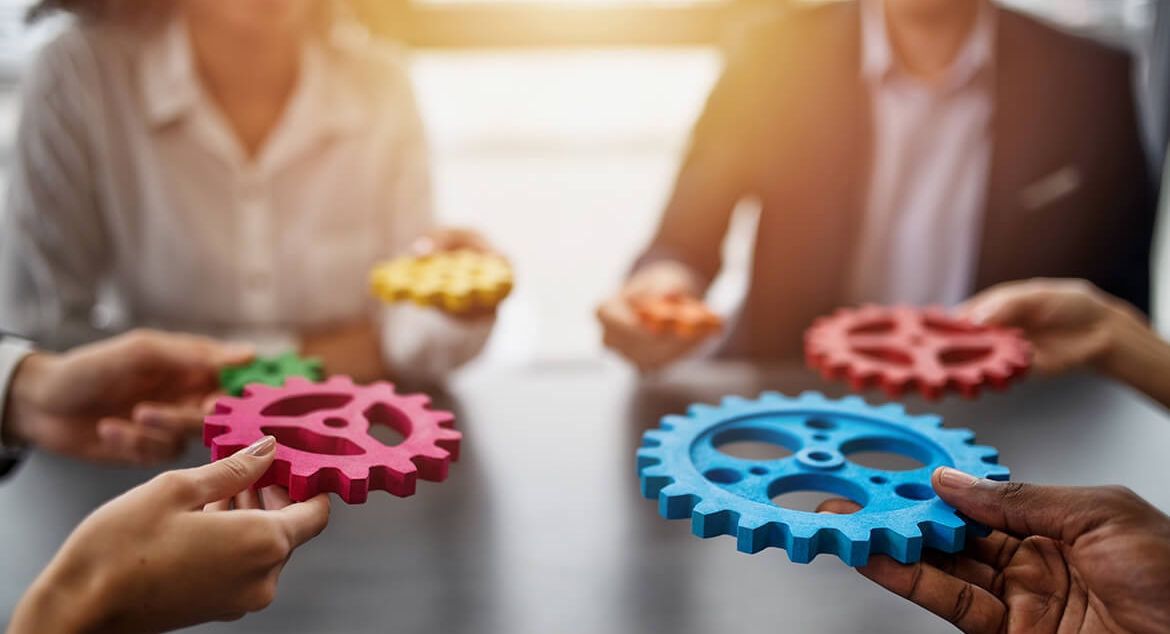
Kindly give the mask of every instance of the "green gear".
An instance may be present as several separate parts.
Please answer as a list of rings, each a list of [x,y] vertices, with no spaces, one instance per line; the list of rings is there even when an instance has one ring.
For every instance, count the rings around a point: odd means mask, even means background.
[[[220,373],[220,385],[231,396],[241,396],[246,385],[257,383],[281,388],[289,377],[300,376],[317,383],[323,379],[323,362],[317,357],[302,358],[293,352],[287,352],[278,356],[270,357],[258,357],[248,365],[224,368]]]

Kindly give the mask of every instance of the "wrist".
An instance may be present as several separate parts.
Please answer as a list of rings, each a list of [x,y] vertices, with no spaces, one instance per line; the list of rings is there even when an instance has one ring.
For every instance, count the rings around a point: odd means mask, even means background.
[[[1144,324],[1139,321],[1123,307],[1110,306],[1108,316],[1103,320],[1099,330],[1102,343],[1099,352],[1092,361],[1095,368],[1099,371],[1114,378],[1128,382],[1128,376],[1137,366],[1136,362],[1153,343],[1158,341],[1156,335]]]
[[[45,410],[44,387],[56,357],[45,353],[34,352],[28,355],[17,365],[10,384],[7,397],[4,402],[3,425],[0,431],[4,435],[0,440],[4,446],[19,447],[35,443],[36,422]]]
[[[53,562],[34,582],[15,608],[7,634],[33,634],[43,632],[53,632],[63,634],[80,634],[99,631],[101,624],[106,620],[102,612],[105,593],[103,589],[105,584],[91,580],[85,575],[62,575],[53,573],[57,562]]]

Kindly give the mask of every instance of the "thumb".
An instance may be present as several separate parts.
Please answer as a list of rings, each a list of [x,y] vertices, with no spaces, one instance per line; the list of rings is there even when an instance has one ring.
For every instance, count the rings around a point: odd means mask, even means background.
[[[209,503],[232,497],[250,487],[264,475],[272,464],[275,454],[276,442],[274,436],[265,436],[248,447],[243,449],[228,457],[198,468],[192,469],[191,473],[198,499],[194,501],[194,507],[200,507]]]
[[[932,484],[939,497],[976,522],[1021,538],[1037,535],[1072,543],[1079,537],[1128,510],[1127,498],[1111,487],[1082,487],[1044,486],[1012,482],[1001,482],[982,479],[951,468],[943,467],[935,471],[932,477]]]

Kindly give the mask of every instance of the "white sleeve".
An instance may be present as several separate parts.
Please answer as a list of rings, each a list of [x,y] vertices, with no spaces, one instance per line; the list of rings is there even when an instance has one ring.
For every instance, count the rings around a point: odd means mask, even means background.
[[[86,103],[92,104],[97,97],[91,93],[93,78],[83,77],[86,51],[73,46],[74,42],[59,40],[47,46],[30,69],[26,80],[5,212],[0,220],[0,327],[29,335],[49,349],[64,349],[106,335],[92,326],[90,320],[99,285],[110,260],[106,236],[92,177],[94,168],[84,112]]]
[[[4,446],[3,441],[3,432],[5,421],[3,417],[6,407],[9,388],[14,377],[16,370],[25,357],[32,353],[32,348],[30,343],[19,339],[0,337],[0,458],[10,458],[19,453],[20,448]]]
[[[379,308],[380,334],[383,356],[389,366],[397,373],[419,380],[438,380],[477,356],[487,343],[494,326],[495,316],[474,320],[457,319],[434,309],[426,309],[407,304],[397,304]],[[403,129],[390,153],[396,170],[392,177],[391,205],[387,209],[385,244],[388,251],[383,257],[392,257],[403,253],[413,241],[435,227],[432,194],[430,159],[424,128],[408,77],[403,73],[402,87],[397,91],[397,120]]]

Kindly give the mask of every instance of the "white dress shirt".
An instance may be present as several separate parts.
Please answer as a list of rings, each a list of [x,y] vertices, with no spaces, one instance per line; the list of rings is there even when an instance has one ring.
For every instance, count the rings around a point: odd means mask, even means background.
[[[249,159],[218,108],[201,87],[186,30],[180,19],[151,36],[133,35],[113,26],[75,26],[43,50],[28,76],[5,223],[0,238],[0,326],[30,334],[43,344],[60,349],[107,334],[93,322],[100,291],[109,290],[124,323],[244,340],[293,343],[298,333],[380,315],[385,355],[392,366],[437,375],[469,359],[481,349],[491,328],[490,319],[470,326],[408,309],[377,310],[368,292],[368,272],[377,261],[397,254],[432,225],[428,153],[406,66],[391,48],[372,40],[311,40],[304,46],[298,82],[284,113],[257,156]]]
[[[851,290],[853,303],[865,302],[954,305],[972,293],[981,243],[982,221],[992,156],[993,83],[996,10],[990,2],[984,3],[972,32],[949,68],[938,81],[927,85],[899,67],[886,27],[883,0],[862,0],[862,73],[870,91],[872,105],[873,147],[869,192]]]

